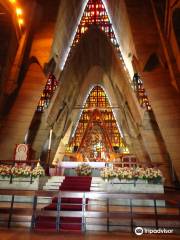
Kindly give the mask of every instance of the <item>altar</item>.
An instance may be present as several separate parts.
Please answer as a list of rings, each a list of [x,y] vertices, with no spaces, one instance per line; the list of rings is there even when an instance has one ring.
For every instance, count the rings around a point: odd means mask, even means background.
[[[83,164],[81,163],[86,163],[91,166],[92,170],[92,176],[97,176],[95,177],[99,176],[100,170],[106,166],[108,164],[105,162],[73,162],[69,161],[65,162],[66,161],[62,162],[64,161],[60,162],[59,162],[58,166],[56,167],[58,167],[58,171],[60,175],[65,175],[63,174],[69,173],[71,175],[76,175],[75,170],[75,169],[77,166]]]
[[[60,162],[58,165],[58,167],[65,168],[76,168],[77,166],[83,164],[81,163],[86,163],[92,167],[93,168],[104,168],[106,164],[106,162],[71,162],[69,161],[67,162],[63,161],[65,162]]]

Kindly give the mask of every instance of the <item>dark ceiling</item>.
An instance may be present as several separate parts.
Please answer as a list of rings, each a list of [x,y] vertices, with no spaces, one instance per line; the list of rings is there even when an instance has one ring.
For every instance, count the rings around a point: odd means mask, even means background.
[[[11,17],[8,12],[7,12],[5,8],[3,8],[0,4],[0,62],[1,68],[7,53],[7,49],[8,47],[11,34],[12,23],[11,18]]]

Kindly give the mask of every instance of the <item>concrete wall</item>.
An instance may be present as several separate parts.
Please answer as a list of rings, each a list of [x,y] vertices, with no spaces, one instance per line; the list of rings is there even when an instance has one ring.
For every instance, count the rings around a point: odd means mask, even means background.
[[[145,162],[150,161],[151,157],[148,155],[152,152],[151,150],[147,151],[142,135],[142,131],[139,126],[143,125],[144,114],[144,110],[141,109],[137,100],[129,83],[129,81],[123,68],[122,64],[118,59],[115,52],[103,33],[101,33],[96,29],[91,29],[82,39],[79,45],[74,51],[72,56],[62,75],[60,87],[55,94],[47,111],[47,122],[54,127],[54,131],[57,136],[60,136],[59,132],[63,132],[61,127],[65,120],[64,119],[66,106],[69,110],[68,118],[73,124],[73,128],[75,127],[81,110],[73,110],[73,106],[77,105],[81,105],[91,87],[95,84],[99,84],[104,87],[110,99],[113,106],[119,106],[119,109],[115,111],[119,125],[122,127],[125,136],[128,140],[128,143],[130,147],[137,156],[139,160]],[[64,100],[66,104],[61,112],[60,111]],[[155,133],[152,129],[151,135],[155,138]],[[102,51],[104,56],[110,56],[112,57],[102,58]],[[152,159],[152,163],[158,159]],[[116,93],[119,88],[119,95]],[[78,96],[79,92],[82,93]],[[85,51],[86,55],[83,55]],[[77,67],[81,65],[81,68]],[[74,102],[73,98],[76,99]]]
[[[46,81],[46,79],[41,68],[39,64],[33,62],[29,67],[25,78],[18,95],[14,103],[10,113],[3,120],[2,125],[0,129],[0,150],[1,154],[0,155],[0,159],[5,160],[9,160],[13,158],[13,152],[16,144],[24,142],[25,136],[28,130],[35,111]]]

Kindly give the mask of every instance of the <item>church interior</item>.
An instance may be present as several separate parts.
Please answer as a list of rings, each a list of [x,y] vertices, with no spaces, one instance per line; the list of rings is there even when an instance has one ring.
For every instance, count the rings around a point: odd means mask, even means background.
[[[142,239],[157,239],[157,235],[152,233],[165,229],[161,234],[168,239],[176,239],[180,233],[180,215],[179,211],[180,195],[180,56],[180,0],[28,0],[0,0],[0,227],[5,240],[10,229],[29,229],[33,232],[55,232],[58,236],[64,232],[79,233],[105,232],[104,237],[110,239],[115,234],[149,235]],[[131,239],[131,235],[125,235],[123,239]],[[41,235],[37,235],[34,239],[40,239]],[[71,236],[65,235],[64,240]]]

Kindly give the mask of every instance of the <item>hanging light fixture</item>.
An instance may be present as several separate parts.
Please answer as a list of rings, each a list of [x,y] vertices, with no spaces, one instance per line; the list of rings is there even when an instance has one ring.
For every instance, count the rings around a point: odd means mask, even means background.
[[[16,0],[9,0],[10,3],[15,4],[16,2]]]
[[[21,7],[19,5],[17,1],[18,0],[9,0],[9,2],[16,8],[14,9],[17,17],[17,21],[20,28],[22,28],[22,27],[24,24],[23,11]]]
[[[16,11],[17,16],[21,16],[23,13],[22,9],[19,7],[18,8],[17,6]]]

